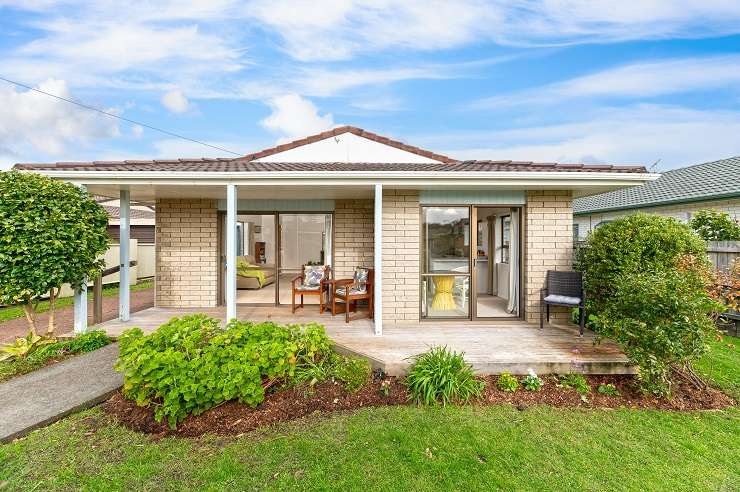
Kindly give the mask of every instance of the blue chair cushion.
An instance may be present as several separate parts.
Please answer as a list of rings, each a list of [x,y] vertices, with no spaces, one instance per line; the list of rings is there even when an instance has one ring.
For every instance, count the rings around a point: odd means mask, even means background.
[[[366,286],[360,288],[356,287],[350,287],[349,290],[349,295],[355,295],[364,294],[368,291]],[[345,288],[340,288],[336,289],[336,294],[341,295],[347,295],[346,293],[347,289]]]
[[[303,280],[303,285],[308,286],[314,286],[318,288],[319,285],[324,276],[325,269],[325,265],[304,265]]]

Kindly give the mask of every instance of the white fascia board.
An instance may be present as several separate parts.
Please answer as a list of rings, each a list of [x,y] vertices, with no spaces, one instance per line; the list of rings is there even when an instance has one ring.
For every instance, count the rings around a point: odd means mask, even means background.
[[[39,172],[50,177],[67,180],[77,183],[95,184],[136,185],[221,185],[242,183],[252,185],[334,185],[359,186],[379,183],[395,186],[413,185],[417,186],[433,184],[437,186],[456,185],[495,186],[580,186],[609,184],[619,186],[628,186],[640,184],[658,179],[660,174],[633,173],[577,172],[424,172],[387,171],[383,172],[339,172],[335,171],[313,172],[176,172],[141,172],[97,171],[88,172],[47,170]]]

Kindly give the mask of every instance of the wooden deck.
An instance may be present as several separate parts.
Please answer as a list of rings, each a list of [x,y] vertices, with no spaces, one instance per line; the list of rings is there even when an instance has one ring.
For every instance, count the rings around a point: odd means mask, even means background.
[[[541,331],[537,326],[519,321],[507,321],[491,323],[449,322],[432,323],[428,322],[409,325],[384,325],[382,337],[374,335],[372,321],[365,319],[345,324],[343,316],[332,317],[329,313],[318,315],[318,306],[311,306],[291,314],[290,308],[239,306],[237,313],[239,318],[257,321],[270,320],[283,323],[303,323],[315,321],[324,325],[328,334],[334,341],[339,352],[367,357],[375,368],[380,368],[390,375],[403,375],[411,363],[410,358],[436,345],[446,345],[453,350],[465,352],[465,358],[480,374],[496,374],[507,371],[516,374],[526,374],[530,368],[539,374],[576,372],[588,374],[616,374],[634,372],[614,342],[606,341],[594,346],[594,336],[588,332],[582,339],[575,328],[547,326]],[[149,333],[172,317],[198,312],[223,319],[226,310],[222,308],[176,309],[152,308],[132,314],[130,321],[124,323],[117,320],[108,321],[98,326],[113,336],[119,335],[127,328],[138,327]]]

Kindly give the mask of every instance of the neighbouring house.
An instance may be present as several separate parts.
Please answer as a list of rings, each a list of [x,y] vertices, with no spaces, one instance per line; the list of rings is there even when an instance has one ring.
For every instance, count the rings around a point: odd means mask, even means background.
[[[736,220],[740,220],[740,156],[721,160],[699,164],[669,171],[661,174],[659,179],[638,187],[626,188],[573,200],[573,232],[575,237],[582,240],[601,223],[610,221],[635,212],[642,212],[673,217],[687,223],[697,211],[704,209],[715,209],[727,213]]]
[[[237,158],[220,158],[17,164],[15,169],[36,172],[82,185],[96,195],[120,197],[121,215],[132,217],[130,202],[155,204],[155,246],[156,250],[155,301],[157,307],[191,309],[225,305],[228,319],[235,316],[237,304],[278,306],[291,303],[291,281],[307,262],[329,264],[335,278],[352,277],[356,266],[374,267],[374,331],[382,335],[383,326],[445,320],[460,324],[480,320],[518,319],[533,322],[539,318],[539,301],[547,270],[571,270],[573,200],[581,197],[641,185],[658,178],[641,166],[568,164],[480,160],[461,161],[353,127],[345,126]],[[126,289],[121,290],[122,319],[128,319]],[[120,238],[131,236],[132,225],[121,222]],[[250,275],[237,275],[239,262],[249,266]],[[555,317],[567,319],[568,311],[554,309]],[[128,253],[121,251],[121,264],[127,264]]]

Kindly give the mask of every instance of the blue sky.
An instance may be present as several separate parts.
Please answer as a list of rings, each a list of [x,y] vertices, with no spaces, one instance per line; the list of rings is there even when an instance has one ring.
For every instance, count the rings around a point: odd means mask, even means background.
[[[638,0],[618,2],[601,0],[447,0],[320,0],[311,2],[211,0],[142,3],[99,0],[0,0],[0,75],[242,154],[346,123],[459,158],[657,164],[658,171],[740,154],[740,2],[729,0]],[[0,82],[0,169],[17,162],[229,156],[218,151],[100,115]]]

